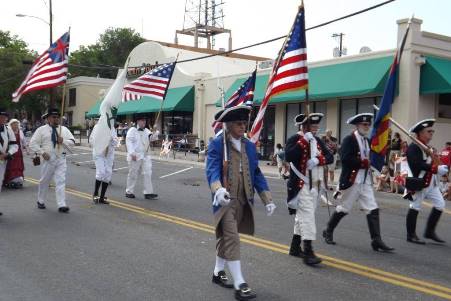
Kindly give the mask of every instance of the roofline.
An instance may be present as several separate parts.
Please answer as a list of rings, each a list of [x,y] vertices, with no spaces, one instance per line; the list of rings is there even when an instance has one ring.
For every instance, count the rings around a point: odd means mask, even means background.
[[[155,42],[167,47],[181,49],[196,52],[208,54],[217,54],[221,56],[241,59],[253,61],[264,61],[271,60],[271,58],[249,55],[242,54],[231,52],[233,53],[225,53],[221,51],[211,49],[194,47],[192,46],[178,44],[159,41],[153,40],[145,40],[148,42]]]

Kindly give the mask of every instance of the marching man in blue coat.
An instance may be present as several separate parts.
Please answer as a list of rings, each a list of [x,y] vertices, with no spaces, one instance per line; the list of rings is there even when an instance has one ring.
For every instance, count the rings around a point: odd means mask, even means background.
[[[333,231],[343,217],[347,215],[351,210],[355,202],[359,201],[361,207],[367,214],[367,221],[371,239],[371,246],[376,251],[381,250],[387,252],[395,249],[387,246],[382,240],[380,230],[379,210],[378,205],[375,199],[372,184],[372,179],[369,156],[370,152],[368,135],[373,117],[373,113],[361,113],[348,119],[347,123],[355,126],[355,130],[343,139],[341,151],[342,170],[339,181],[339,190],[342,195],[342,200],[341,204],[337,206],[335,211],[328,222],[327,227],[323,232],[323,236],[327,244],[335,244],[333,237]]]
[[[303,114],[295,116],[295,125],[301,127],[299,132],[289,138],[286,144],[286,159],[290,164],[290,177],[287,183],[287,201],[290,214],[295,214],[294,232],[289,253],[290,255],[303,258],[304,263],[308,265],[313,265],[321,263],[321,259],[314,254],[312,242],[316,240],[316,222],[315,215],[318,199],[327,189],[325,181],[325,172],[324,167],[334,161],[333,156],[327,148],[324,142],[316,136],[323,114],[321,113],[312,113],[307,116]],[[304,246],[303,252],[301,246],[302,239]]]
[[[226,123],[226,139],[224,139],[223,133],[210,142],[208,149],[206,172],[208,182],[212,192],[212,204],[215,221],[216,237],[216,262],[212,278],[212,282],[226,288],[235,288],[235,299],[240,300],[247,300],[255,298],[256,294],[249,287],[242,276],[240,258],[240,244],[239,233],[254,235],[253,205],[255,188],[266,208],[267,216],[272,215],[276,207],[272,200],[266,180],[258,166],[258,159],[255,145],[244,137],[247,122],[251,107],[245,106],[237,106],[220,111],[215,116],[216,121]],[[226,261],[233,279],[233,285],[229,282],[224,270]],[[224,164],[224,149],[228,158],[228,164]]]

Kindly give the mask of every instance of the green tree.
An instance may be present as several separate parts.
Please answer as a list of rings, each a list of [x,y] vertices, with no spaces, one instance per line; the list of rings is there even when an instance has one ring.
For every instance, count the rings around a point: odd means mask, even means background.
[[[71,77],[80,76],[98,76],[106,78],[115,78],[117,74],[117,69],[107,67],[110,66],[123,66],[129,54],[133,48],[145,41],[140,35],[130,28],[108,28],[100,37],[95,45],[82,46],[77,50],[71,53],[69,62],[70,64],[69,70]],[[75,65],[90,66],[94,68],[82,68],[74,66]],[[104,66],[106,68],[96,68],[94,67]]]
[[[13,113],[13,117],[21,118],[25,116],[30,119],[32,115],[38,116],[42,112],[46,105],[47,101],[47,91],[39,91],[24,95],[18,103],[12,103],[12,94],[20,85],[24,79],[30,67],[29,63],[24,65],[24,61],[32,61],[37,57],[37,53],[28,49],[27,44],[16,35],[12,35],[9,31],[0,31],[0,105],[6,107],[9,111]]]

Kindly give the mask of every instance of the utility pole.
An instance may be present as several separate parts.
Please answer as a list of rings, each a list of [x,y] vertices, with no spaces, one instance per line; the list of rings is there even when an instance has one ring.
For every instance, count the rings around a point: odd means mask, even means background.
[[[335,33],[331,36],[334,38],[338,38],[339,40],[339,46],[338,57],[341,57],[343,54],[343,48],[342,44],[344,33]]]

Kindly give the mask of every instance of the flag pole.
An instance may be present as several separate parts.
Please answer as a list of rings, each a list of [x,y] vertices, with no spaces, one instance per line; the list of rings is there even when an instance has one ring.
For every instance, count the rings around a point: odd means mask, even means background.
[[[161,114],[165,99],[168,89],[169,91],[169,86],[166,90],[161,103],[160,108],[157,114],[156,118],[154,122],[153,128],[154,130],[157,126],[157,124],[160,114]],[[175,60],[174,69],[169,79],[168,83],[170,84],[172,77],[175,71],[175,69],[179,55],[179,53],[178,53]]]
[[[66,94],[67,78],[67,74],[66,76],[66,80],[63,86],[62,97],[61,106],[60,121],[60,125],[59,132],[58,136],[61,137],[62,131],[62,124],[63,120],[65,103]],[[68,46],[67,61],[68,66],[69,64],[69,48]],[[69,27],[68,34],[70,40],[70,35],[71,27]],[[60,147],[60,144],[58,142],[57,146],[59,150]]]
[[[251,109],[249,113],[248,120],[247,133],[248,138],[250,133],[251,127],[250,123],[252,114],[254,109],[253,102],[252,100],[252,102]],[[255,73],[257,72],[258,62],[256,59],[255,64]],[[255,79],[253,88],[252,90],[254,94],[255,92],[255,87],[256,81]],[[254,95],[253,96],[254,98]]]

